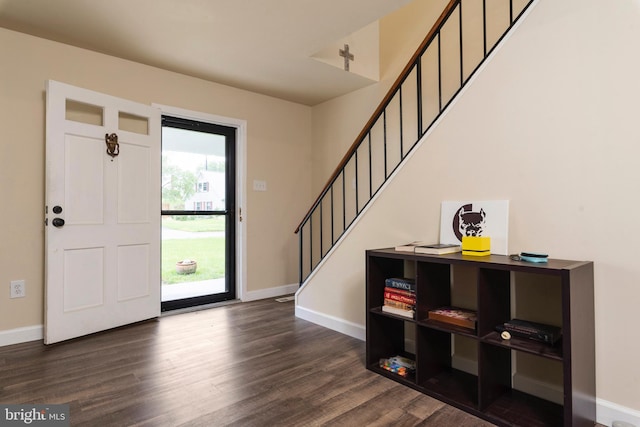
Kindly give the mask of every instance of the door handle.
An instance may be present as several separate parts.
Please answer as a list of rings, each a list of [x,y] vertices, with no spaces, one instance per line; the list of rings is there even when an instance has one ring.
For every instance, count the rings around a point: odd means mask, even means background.
[[[52,221],[52,225],[58,228],[59,228],[63,227],[65,223],[64,219],[60,218],[54,218]]]

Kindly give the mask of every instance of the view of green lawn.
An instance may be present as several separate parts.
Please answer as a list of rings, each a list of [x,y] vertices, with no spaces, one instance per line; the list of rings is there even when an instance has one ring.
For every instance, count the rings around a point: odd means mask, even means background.
[[[225,277],[225,236],[200,238],[196,237],[198,232],[223,232],[225,228],[225,219],[221,217],[205,218],[190,217],[196,219],[178,220],[171,217],[165,217],[162,221],[162,226],[168,229],[195,233],[193,238],[163,239],[162,244],[162,283],[167,284],[201,281]],[[197,261],[197,271],[192,274],[177,274],[176,269],[176,263],[186,259]]]
[[[212,218],[199,218],[195,216],[191,216],[187,218],[192,218],[194,219],[181,220],[177,220],[172,217],[164,217],[162,220],[162,226],[169,229],[181,231],[196,232],[204,232],[225,231],[225,216],[216,216]]]
[[[164,240],[162,243],[162,280],[164,284],[169,284],[198,281],[220,278],[225,276],[225,250],[224,245],[225,241],[224,237],[213,237],[209,238],[177,239]],[[181,275],[176,272],[176,263],[186,259],[197,261],[197,268],[196,273]]]

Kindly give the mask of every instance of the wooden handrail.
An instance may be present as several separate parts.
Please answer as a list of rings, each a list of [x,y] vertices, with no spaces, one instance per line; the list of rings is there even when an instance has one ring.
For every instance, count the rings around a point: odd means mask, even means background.
[[[461,0],[450,0],[449,2],[425,38],[411,58],[378,106],[349,149],[336,168],[318,196],[299,224],[294,233],[298,233],[302,227],[312,214],[327,192],[353,155],[366,135],[395,95],[402,83],[409,74],[420,56],[435,37],[449,14],[452,12]]]

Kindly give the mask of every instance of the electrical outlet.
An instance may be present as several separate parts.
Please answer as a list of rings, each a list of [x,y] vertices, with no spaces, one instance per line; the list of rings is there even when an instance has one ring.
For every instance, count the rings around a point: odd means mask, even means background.
[[[624,421],[613,421],[612,426],[613,427],[635,427],[635,425]]]
[[[21,298],[26,296],[26,285],[25,280],[14,280],[16,281],[11,281],[10,286],[10,298]]]

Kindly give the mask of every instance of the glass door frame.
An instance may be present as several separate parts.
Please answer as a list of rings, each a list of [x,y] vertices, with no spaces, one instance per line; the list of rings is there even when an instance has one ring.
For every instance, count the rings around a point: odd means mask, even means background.
[[[161,302],[161,311],[167,311],[232,300],[237,299],[236,242],[236,176],[237,164],[236,157],[237,135],[237,128],[193,119],[177,117],[168,113],[162,115],[162,127],[169,127],[224,136],[225,140],[225,210],[169,210],[161,209],[161,215],[225,216],[225,292]]]

